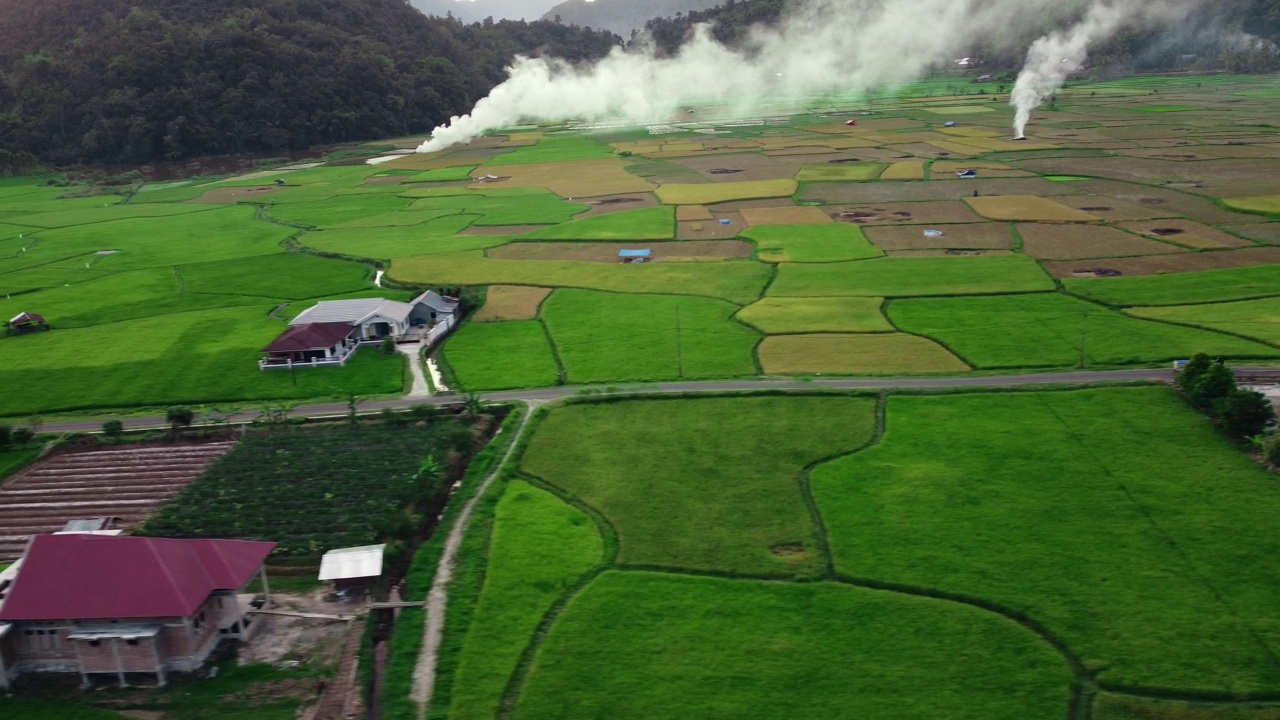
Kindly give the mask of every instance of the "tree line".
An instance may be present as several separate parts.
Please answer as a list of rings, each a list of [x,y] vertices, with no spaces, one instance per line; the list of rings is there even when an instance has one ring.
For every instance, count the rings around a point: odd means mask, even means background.
[[[263,153],[426,132],[469,108],[505,77],[504,69],[516,53],[553,55],[577,61],[601,57],[622,41],[612,33],[546,22],[501,21],[466,24],[452,18],[429,18],[399,0],[0,0],[0,26],[6,29],[0,49],[0,164],[15,166],[35,160],[55,164],[92,163],[138,164],[153,160],[239,153]]]

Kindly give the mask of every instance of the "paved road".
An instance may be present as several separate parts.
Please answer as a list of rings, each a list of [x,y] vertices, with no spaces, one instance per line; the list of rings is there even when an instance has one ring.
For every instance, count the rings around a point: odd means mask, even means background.
[[[815,379],[811,381],[785,380],[754,380],[681,382],[608,386],[612,391],[640,394],[666,394],[774,390],[808,390],[820,388],[849,390],[858,389],[932,389],[1025,387],[1041,385],[1070,385],[1143,381],[1170,381],[1172,372],[1167,369],[1137,369],[1139,370],[1066,372],[999,376],[985,376],[933,378],[867,378]],[[487,401],[549,401],[579,394],[586,390],[604,390],[606,386],[557,386],[541,389],[489,393],[482,396]],[[449,404],[461,401],[459,395],[439,395],[431,397],[408,396],[394,399],[364,401],[358,405],[361,412],[375,412],[385,408],[401,409],[420,404]],[[345,402],[295,407],[291,413],[292,417],[318,417],[344,415],[349,411]],[[78,421],[45,423],[44,432],[66,432],[97,431],[109,416]],[[136,429],[168,426],[163,416],[122,418],[126,428]],[[252,420],[259,414],[255,411],[245,411],[227,418],[232,423]]]

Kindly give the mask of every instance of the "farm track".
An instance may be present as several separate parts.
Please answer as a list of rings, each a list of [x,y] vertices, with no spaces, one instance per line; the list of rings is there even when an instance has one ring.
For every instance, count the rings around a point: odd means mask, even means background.
[[[59,453],[22,471],[0,487],[0,562],[20,557],[30,535],[57,531],[70,519],[107,516],[119,518],[120,526],[127,528],[143,520],[194,480],[215,460],[233,447],[235,443],[222,442],[197,445],[167,446],[138,446]]]
[[[1130,370],[1058,372],[991,376],[865,378],[818,378],[810,380],[779,379],[725,380],[584,386],[573,385],[524,390],[483,393],[482,398],[488,402],[545,402],[591,392],[608,392],[614,394],[658,395],[692,393],[840,390],[939,390],[1021,388],[1040,386],[1138,382],[1169,382],[1172,378],[1171,371],[1162,367]],[[44,432],[98,432],[106,419],[120,419],[128,429],[168,428],[168,421],[162,416],[123,418],[105,416],[83,420],[45,423]],[[358,409],[364,413],[376,412],[386,408],[403,409],[422,404],[448,405],[461,403],[462,398],[455,393],[427,397],[408,396],[359,403]],[[346,402],[295,407],[292,412],[293,417],[345,416],[350,410]],[[258,411],[245,411],[227,416],[226,423],[247,423],[258,417]]]

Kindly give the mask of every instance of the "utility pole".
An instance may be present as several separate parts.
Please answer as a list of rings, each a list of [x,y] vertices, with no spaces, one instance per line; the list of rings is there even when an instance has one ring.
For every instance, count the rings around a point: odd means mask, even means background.
[[[678,304],[675,309],[675,325],[677,348],[678,377],[682,379],[683,375],[682,346],[680,314],[680,307]]]

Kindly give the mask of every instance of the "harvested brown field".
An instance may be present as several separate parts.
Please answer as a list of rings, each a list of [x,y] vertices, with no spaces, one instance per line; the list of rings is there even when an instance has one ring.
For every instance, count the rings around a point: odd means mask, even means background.
[[[1232,211],[1221,207],[1209,199],[1195,196],[1177,190],[1160,187],[1146,187],[1128,183],[1105,180],[1086,180],[1062,185],[1072,185],[1091,194],[1109,197],[1119,200],[1190,218],[1209,225],[1247,224],[1259,222],[1256,215]]]
[[[894,226],[868,227],[863,231],[873,244],[887,251],[907,251],[941,249],[996,250],[1012,250],[1016,243],[1007,223],[975,222],[967,224],[937,225],[928,227],[943,232],[943,236],[935,238],[924,236],[924,228],[917,226]]]
[[[899,141],[883,146],[887,149],[897,154],[929,159],[951,157],[955,156],[964,157],[981,154],[975,147],[962,152],[943,149],[931,144],[920,142],[910,142],[905,138]]]
[[[860,225],[933,224],[983,223],[983,219],[962,202],[950,201],[941,202],[909,202],[854,205],[835,205],[822,208],[838,222],[848,222]]]
[[[794,164],[781,162],[761,154],[748,154],[690,158],[674,161],[702,175],[712,182],[728,182],[789,179],[796,173]]]
[[[925,338],[899,333],[879,334],[848,334],[780,335],[767,337],[759,346],[758,355],[765,373],[777,375],[888,375],[962,373],[970,370],[967,365],[939,344]]]
[[[992,220],[1007,221],[1057,222],[1096,222],[1099,218],[1066,206],[1046,198],[1027,195],[993,197],[986,196],[965,198],[965,202],[979,214]]]
[[[655,196],[651,193],[633,193],[592,198],[594,199],[584,201],[591,209],[577,215],[573,219],[580,219],[626,211],[655,207],[659,204]]]
[[[677,222],[677,240],[704,240],[733,238],[747,228],[744,218],[740,212],[714,212],[712,221]],[[719,224],[722,219],[731,221],[728,225]]]
[[[626,171],[626,163],[620,158],[600,159],[550,163],[537,163],[518,165],[505,165],[498,168],[480,167],[472,173],[473,178],[491,174],[507,177],[502,183],[502,187],[541,187],[567,198],[585,198],[651,192],[655,187],[652,183]],[[476,183],[470,187],[483,190],[487,185]]]
[[[1044,263],[1045,269],[1053,275],[1060,278],[1081,277],[1078,270],[1102,268],[1117,271],[1124,276],[1147,276],[1151,275],[1249,267],[1280,263],[1280,247],[1259,247],[1234,250],[1195,252],[1185,252],[1181,254],[1085,261],[1061,261]]]
[[[797,197],[799,201],[816,201],[828,204],[915,201],[958,200],[971,196],[975,190],[983,196],[1024,195],[1044,197],[1085,194],[1078,183],[1057,183],[1034,177],[1022,178],[980,178],[959,183],[927,181],[914,182],[910,181],[865,183],[811,183],[802,188]]]
[[[1021,223],[1016,226],[1023,240],[1022,252],[1034,258],[1045,260],[1070,260],[1090,258],[1108,258],[1144,255],[1158,255],[1185,252],[1185,248],[1137,236],[1115,228],[1101,225]]]
[[[542,303],[552,292],[551,288],[521,286],[495,285],[488,288],[484,305],[472,317],[472,322],[495,322],[521,320],[532,320],[537,318]]]
[[[712,221],[714,218],[711,212],[705,206],[695,205],[683,205],[676,208],[676,219],[680,222],[693,222]]]
[[[1194,221],[1182,219],[1161,219],[1119,223],[1119,227],[1170,243],[1194,249],[1209,250],[1216,249],[1247,247],[1253,245],[1248,241]]]
[[[981,178],[1004,178],[1035,177],[1034,173],[1016,169],[1001,163],[986,161],[976,161],[972,162],[960,161],[935,161],[930,170],[930,177],[935,180],[958,179],[955,173],[967,170],[975,170]]]
[[[745,209],[741,211],[745,221],[749,226],[778,225],[801,225],[824,224],[833,222],[832,218],[820,207],[794,206],[754,209]]]
[[[188,201],[194,203],[227,204],[250,201],[276,193],[287,188],[279,186],[259,186],[257,187],[222,187],[209,190],[198,197]],[[340,189],[335,189],[336,194]]]
[[[234,447],[233,441],[186,445],[133,445],[110,449],[72,450],[58,453],[16,474],[0,487],[0,561],[14,560],[20,556],[30,535],[60,530],[68,520],[99,517],[119,517],[118,527],[128,529],[150,515],[198,477],[216,459]]]
[[[1258,242],[1280,244],[1280,222],[1263,223],[1229,226],[1225,226],[1226,230]]]
[[[1170,182],[1194,182],[1203,186],[1204,194],[1220,197],[1255,195],[1280,194],[1280,173],[1275,173],[1275,162],[1264,159],[1218,159],[1195,162],[1180,162],[1170,159],[1144,158],[1121,156],[1093,158],[1053,158],[1027,160],[1018,164],[1022,167],[1046,174],[1086,175],[1154,185]],[[1180,150],[1170,154],[1185,154]]]
[[[618,254],[621,249],[649,249],[653,252],[649,262],[681,262],[752,257],[753,248],[751,244],[743,241],[723,240],[706,241],[672,241],[624,243],[558,242],[516,242],[489,249],[485,254],[490,258],[500,260],[568,261],[590,263],[620,263]]]
[[[1177,214],[1159,205],[1135,204],[1097,195],[1088,195],[1084,196],[1063,196],[1055,198],[1055,201],[1067,206],[1095,216],[1106,221],[1119,221],[1142,220],[1175,217]]]

